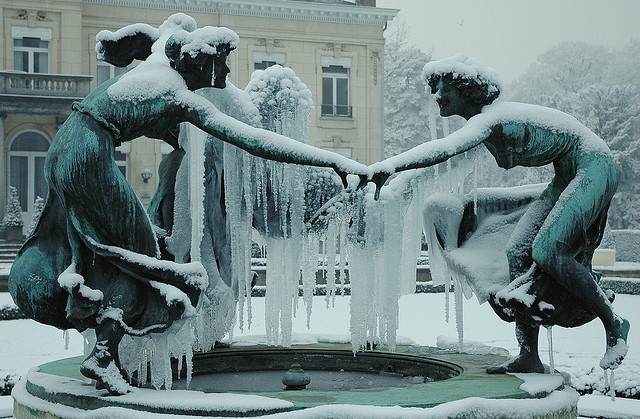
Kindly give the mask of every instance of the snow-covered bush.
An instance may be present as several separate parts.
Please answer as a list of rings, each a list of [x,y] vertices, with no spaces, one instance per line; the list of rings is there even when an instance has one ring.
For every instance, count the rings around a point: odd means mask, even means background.
[[[8,202],[6,208],[6,213],[4,218],[2,222],[2,227],[22,227],[24,224],[22,217],[22,210],[19,201],[18,195],[17,188],[10,186],[9,189],[9,197]]]
[[[19,379],[20,378],[15,375],[11,374],[6,376],[2,379],[0,379],[0,396],[7,396],[11,395],[11,392],[13,388]]]
[[[32,220],[27,233],[27,236],[30,236],[34,231],[40,217],[44,208],[44,200],[42,197],[38,196],[35,201],[34,204],[34,212]]]

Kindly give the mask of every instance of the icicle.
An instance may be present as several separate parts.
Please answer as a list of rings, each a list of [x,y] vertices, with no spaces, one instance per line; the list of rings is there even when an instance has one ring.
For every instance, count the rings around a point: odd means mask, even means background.
[[[325,250],[324,254],[325,258],[324,263],[325,269],[326,291],[326,304],[328,308],[330,304],[333,307],[335,303],[336,283],[336,257],[337,229],[338,227],[335,222],[331,222],[328,227],[325,242]]]
[[[64,348],[66,350],[68,350],[69,346],[69,331],[65,329],[66,330],[63,330]]]
[[[549,370],[550,375],[555,373],[554,354],[553,345],[552,326],[546,326],[547,334],[548,346],[549,354],[550,372]]]
[[[463,294],[462,285],[460,281],[455,281],[454,286],[455,304],[456,322],[456,326],[458,337],[459,352],[462,353],[464,345],[464,337],[463,314]]]
[[[309,328],[313,304],[313,299],[316,282],[316,275],[318,268],[318,243],[319,239],[317,235],[309,232],[303,240],[303,253],[301,273],[302,278],[303,300],[305,304],[307,313],[306,322],[307,328]]]
[[[346,262],[347,230],[347,221],[343,218],[340,223],[339,243],[339,256],[338,275],[339,291],[342,296],[346,295],[345,294],[344,286],[346,281]]]
[[[478,159],[476,155],[474,159],[473,157],[473,194],[474,202],[473,200],[474,209],[474,213],[477,214],[478,192]]]
[[[610,397],[612,402],[615,402],[615,370],[612,369],[610,373],[611,374],[610,379]]]
[[[189,160],[189,196],[191,220],[192,221],[190,255],[192,261],[201,261],[201,251],[200,247],[204,233],[204,197],[205,157],[205,142],[200,136],[199,136],[188,143],[187,157]]]
[[[449,296],[450,292],[450,287],[452,282],[450,278],[445,284],[445,322],[449,324],[450,310],[450,300]]]

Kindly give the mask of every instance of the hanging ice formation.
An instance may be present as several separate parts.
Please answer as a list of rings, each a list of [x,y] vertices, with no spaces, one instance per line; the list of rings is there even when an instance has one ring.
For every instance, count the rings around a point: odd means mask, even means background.
[[[307,324],[310,318],[318,268],[323,267],[328,305],[339,294],[344,294],[347,271],[351,296],[350,327],[353,352],[384,344],[391,351],[395,350],[400,296],[415,292],[416,266],[421,246],[424,199],[434,192],[463,192],[465,178],[473,169],[472,160],[465,154],[437,167],[401,173],[385,187],[378,202],[368,190],[349,194],[342,191],[340,180],[331,170],[308,168],[263,160],[207,135],[189,124],[181,126],[180,143],[186,153],[177,175],[174,226],[166,245],[177,261],[200,260],[207,271],[209,284],[198,305],[196,317],[175,322],[167,332],[139,337],[126,336],[121,343],[121,364],[131,374],[137,371],[140,378],[150,376],[152,386],[171,388],[172,382],[170,357],[178,357],[180,370],[184,358],[189,381],[193,351],[207,351],[233,329],[234,321],[251,326],[251,247],[255,229],[262,235],[267,254],[266,291],[266,333],[269,344],[287,346],[291,344],[292,317],[297,314],[300,293],[306,306]],[[312,109],[311,93],[291,69],[275,66],[254,73],[244,92],[229,83],[226,89],[205,89],[202,94],[225,114],[254,126],[261,126],[300,141],[306,141],[309,116]],[[469,288],[447,269],[437,252],[429,255],[434,280],[446,284],[455,283],[457,321],[462,346],[462,291]],[[436,115],[430,116],[434,139]],[[332,203],[319,210],[328,200]]]
[[[254,206],[259,215],[255,226],[265,238],[264,242],[267,256],[266,276],[265,313],[266,336],[269,344],[287,346],[291,344],[292,317],[297,311],[301,273],[315,275],[317,268],[317,251],[313,268],[304,269],[304,255],[312,249],[303,245],[309,242],[304,226],[305,206],[305,187],[309,169],[293,165],[264,161],[257,184]],[[313,105],[311,92],[290,68],[274,65],[263,71],[255,71],[245,90],[259,111],[264,128],[306,143],[309,117]],[[306,299],[310,309],[311,299]]]

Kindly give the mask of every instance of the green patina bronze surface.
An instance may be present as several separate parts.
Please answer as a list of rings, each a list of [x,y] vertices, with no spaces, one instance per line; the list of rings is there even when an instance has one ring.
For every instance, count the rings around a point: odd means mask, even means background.
[[[612,298],[598,286],[599,276],[592,271],[591,259],[603,236],[609,206],[617,186],[618,174],[611,154],[605,142],[569,115],[555,110],[538,106],[497,101],[502,86],[497,74],[466,56],[460,55],[427,64],[423,73],[439,106],[441,117],[458,115],[468,120],[464,127],[444,138],[429,142],[382,162],[372,177],[379,190],[389,173],[431,166],[483,144],[502,168],[509,169],[518,166],[535,167],[552,164],[555,174],[548,186],[538,197],[528,204],[506,244],[510,283],[489,298],[489,302],[502,319],[516,322],[516,334],[521,347],[520,355],[503,366],[492,368],[490,372],[542,372],[543,366],[538,355],[538,330],[540,325],[578,326],[599,316],[606,330],[607,352],[601,363],[602,368],[616,368],[626,353],[626,339],[630,323],[615,314],[611,304]],[[448,227],[461,230],[455,234],[439,231],[439,237],[459,237],[460,243],[439,244],[458,248],[475,230],[475,201],[459,226]]]
[[[119,66],[129,65],[134,58],[142,61],[134,70],[100,85],[81,102],[73,104],[73,112],[60,128],[48,152],[44,169],[49,191],[45,207],[35,229],[18,254],[10,272],[8,288],[16,304],[32,319],[64,329],[95,329],[98,343],[81,368],[83,375],[96,380],[114,394],[126,393],[126,383],[107,373],[109,365],[118,367],[118,345],[125,334],[137,336],[164,331],[189,310],[193,311],[207,283],[207,274],[201,263],[176,264],[156,236],[156,228],[172,228],[175,175],[183,156],[177,141],[179,123],[189,122],[220,141],[233,144],[257,156],[284,162],[333,168],[342,175],[355,168],[366,174],[367,168],[333,153],[319,154],[314,147],[222,117],[218,109],[193,91],[207,87],[224,88],[229,70],[225,60],[237,43],[237,35],[226,28],[196,28],[195,20],[183,14],[175,14],[158,29],[159,41],[152,31],[144,32],[128,27],[127,36],[98,42],[98,51],[106,61]],[[141,136],[163,140],[176,149],[160,170],[160,188],[152,201],[150,217],[115,163],[114,147]],[[213,230],[224,223],[224,199],[218,190],[217,206],[207,208],[207,219],[217,218]],[[221,186],[220,161],[209,158],[207,165],[209,184]],[[164,42],[164,31],[172,31],[167,41],[154,52],[158,57],[149,60],[154,42]],[[182,298],[166,298],[166,285],[184,292]],[[229,270],[228,261],[220,259],[221,271]],[[210,143],[205,152],[214,153]]]

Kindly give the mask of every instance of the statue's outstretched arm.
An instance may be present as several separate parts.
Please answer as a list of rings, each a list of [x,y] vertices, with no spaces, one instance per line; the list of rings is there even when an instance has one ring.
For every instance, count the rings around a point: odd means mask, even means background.
[[[230,117],[224,114],[212,105],[208,105],[199,109],[188,112],[188,121],[208,133],[226,142],[234,145],[254,155],[271,160],[302,165],[333,168],[339,174],[349,173],[366,177],[369,173],[368,167],[341,155],[327,150],[323,150],[294,140],[285,136],[269,131],[253,127]]]
[[[469,150],[475,147],[487,139],[493,128],[482,123],[481,117],[480,124],[470,121],[462,128],[446,137],[426,142],[409,150],[376,163],[370,166],[371,174],[369,179],[376,185],[375,200],[379,198],[380,192],[387,179],[395,173],[412,169],[428,167],[445,161],[454,156]]]
[[[454,132],[446,137],[426,142],[400,154],[388,158],[371,166],[373,173],[384,172],[391,174],[407,170],[432,166],[445,161],[454,156],[469,150],[477,146],[489,137],[492,128],[480,126],[469,121],[469,123],[459,130]]]

